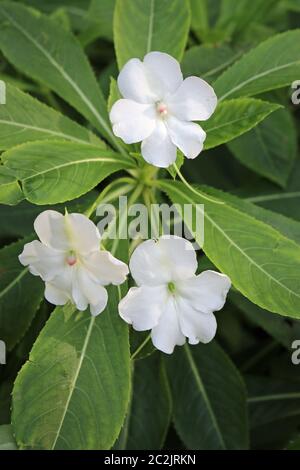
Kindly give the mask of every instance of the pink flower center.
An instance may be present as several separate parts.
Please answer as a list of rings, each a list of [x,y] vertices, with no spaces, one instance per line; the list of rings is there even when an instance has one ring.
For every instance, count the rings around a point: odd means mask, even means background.
[[[159,102],[157,105],[157,110],[158,114],[162,117],[164,117],[168,114],[168,110],[166,104],[162,102]]]
[[[67,256],[66,261],[69,266],[72,266],[76,264],[77,260],[76,256],[74,255],[76,254],[71,253]]]

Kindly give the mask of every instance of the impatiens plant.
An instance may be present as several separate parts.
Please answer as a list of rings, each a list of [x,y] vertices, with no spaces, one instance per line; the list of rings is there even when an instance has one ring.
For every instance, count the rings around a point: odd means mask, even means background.
[[[300,422],[300,381],[297,367],[300,338],[300,167],[298,151],[299,97],[296,81],[300,79],[300,14],[296,0],[170,0],[0,1],[0,340],[6,357],[0,356],[0,448],[56,450],[221,449],[299,448]]]

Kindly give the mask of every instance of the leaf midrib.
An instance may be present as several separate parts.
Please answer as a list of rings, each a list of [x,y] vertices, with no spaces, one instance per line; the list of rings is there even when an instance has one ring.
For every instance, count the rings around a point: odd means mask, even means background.
[[[204,73],[202,74],[202,78],[206,78],[217,73],[222,71],[237,60],[242,54],[242,52],[240,52],[238,53],[229,59],[218,66],[215,67],[210,69]]]
[[[248,403],[253,403],[270,401],[285,400],[296,399],[300,399],[300,392],[289,392],[287,393],[282,393],[266,395],[257,396],[249,397],[247,400]]]
[[[110,128],[102,117],[98,112],[92,103],[81,89],[77,84],[52,56],[39,43],[16,21],[2,8],[0,7],[3,14],[15,27],[19,31],[39,50],[58,71],[63,77],[71,86],[78,94],[82,100],[87,106],[92,113],[96,118],[102,127],[108,134],[115,143],[117,147],[121,150],[121,148],[119,144],[116,140]]]
[[[243,199],[245,200],[252,203],[256,203],[263,202],[272,201],[280,199],[285,199],[296,198],[300,197],[300,191],[294,191],[296,192],[284,193],[275,193],[267,195],[251,197],[247,197]]]
[[[184,348],[187,358],[188,362],[190,366],[197,386],[203,398],[208,410],[210,417],[219,439],[221,447],[226,450],[226,446],[220,429],[215,415],[208,396],[202,380],[190,350],[188,345],[185,344]]]
[[[147,45],[146,52],[148,53],[151,51],[152,47],[153,30],[154,18],[154,6],[155,0],[150,0],[150,4],[149,21],[147,39]]]
[[[15,121],[11,121],[0,119],[0,123],[7,125],[9,125],[15,127],[19,127],[39,132],[46,133],[60,137],[62,137],[75,142],[82,143],[88,145],[90,144],[90,142],[75,137],[71,135],[56,131],[55,131],[45,128],[33,126],[19,122]]]
[[[254,260],[248,255],[228,236],[226,232],[219,227],[210,216],[208,216],[206,212],[202,212],[205,218],[207,218],[210,222],[228,241],[234,248],[242,254],[245,258],[259,270],[262,272],[276,284],[285,290],[290,294],[300,299],[300,295],[290,289],[275,278],[263,268]],[[188,200],[192,204],[196,207],[196,210],[201,210],[199,207],[195,206],[195,202],[184,193],[176,188],[177,187],[172,187],[172,191],[174,191]],[[228,206],[226,202],[223,203]]]
[[[242,120],[251,118],[257,116],[257,120],[258,119],[262,116],[264,116],[267,112],[269,115],[272,111],[271,106],[269,110],[259,112],[246,114],[243,116],[237,119],[235,119],[231,121],[227,121],[226,123],[210,128],[206,128],[205,131],[206,132],[208,133],[213,131],[218,130],[225,127],[231,126],[231,125],[236,123],[240,123]],[[275,112],[275,107],[274,110]]]
[[[26,275],[28,271],[28,268],[24,268],[18,275],[18,276],[11,281],[0,293],[0,299],[3,297]]]
[[[67,162],[43,171],[36,173],[35,174],[25,178],[20,178],[22,182],[32,179],[44,174],[50,173],[59,169],[62,168],[70,166],[77,165],[85,163],[97,163],[101,162],[118,163],[123,163],[125,162],[115,159],[103,158],[99,157],[99,158],[84,159]],[[9,159],[7,161],[9,164]]]
[[[51,449],[54,450],[57,443],[58,438],[60,437],[60,433],[62,429],[67,412],[72,398],[81,369],[86,353],[91,336],[96,317],[94,315],[90,320],[89,326],[87,332],[83,345],[78,363],[73,379],[71,383],[70,389],[63,412],[53,443]]]
[[[230,90],[218,99],[220,100],[218,101],[222,101],[230,96],[250,83],[251,83],[256,80],[266,76],[273,73],[274,72],[284,69],[296,64],[300,65],[300,61],[298,60],[299,61],[294,61],[283,65],[274,67],[266,71],[260,73],[251,77],[238,85]]]

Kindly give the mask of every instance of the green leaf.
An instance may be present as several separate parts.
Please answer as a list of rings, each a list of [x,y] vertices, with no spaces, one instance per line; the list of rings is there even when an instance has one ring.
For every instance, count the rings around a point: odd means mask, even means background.
[[[255,305],[236,292],[231,292],[229,298],[238,309],[244,313],[244,314],[251,323],[258,326],[268,333],[273,338],[289,350],[294,339],[300,337],[300,321],[298,320],[290,321],[287,323],[285,318],[275,314],[271,314]]]
[[[74,199],[84,194],[93,188],[102,180],[116,171],[132,167],[132,160],[128,157],[122,156],[111,151],[104,150],[100,147],[70,142],[41,141],[24,144],[5,152],[0,156],[6,167],[13,172],[17,179],[21,182],[25,198],[29,201],[38,204],[53,204]]]
[[[300,246],[293,241],[288,239],[272,227],[237,209],[232,207],[216,195],[213,190],[209,191],[209,199],[204,187],[197,191],[192,187],[188,188],[181,183],[164,181],[159,184],[167,193],[173,202],[179,204],[182,208],[182,204],[193,204],[201,217],[204,211],[205,235],[203,249],[207,256],[217,267],[220,271],[226,273],[231,279],[234,286],[246,297],[254,303],[265,309],[275,313],[296,318],[300,318],[300,284],[299,280],[300,258]],[[187,226],[195,238],[201,241],[201,234],[197,234],[191,225],[191,221],[187,220]],[[213,193],[214,201],[210,200]]]
[[[181,66],[184,77],[193,76],[193,75],[201,77],[210,83],[216,79],[220,74],[241,56],[242,51],[235,51],[230,47],[226,45],[217,46],[204,44],[195,46],[187,50],[184,54]]]
[[[244,384],[237,370],[223,351],[216,343],[214,342],[205,345],[201,344],[193,347],[186,345],[182,348],[178,348],[173,355],[165,359],[167,374],[170,382],[174,407],[174,419],[176,430],[188,449],[198,450],[246,449],[248,445],[248,434],[246,408],[246,396]]]
[[[5,368],[3,371],[4,373],[0,382],[0,400],[1,404],[0,411],[0,424],[11,423],[11,406],[13,385],[18,372],[28,357],[33,344],[35,341],[38,335],[48,319],[51,308],[50,304],[43,300],[40,307],[37,311],[30,325],[24,334],[24,335],[8,355]]]
[[[13,412],[12,419],[17,442],[21,449],[50,449],[77,450],[110,449],[118,435],[124,419],[130,395],[130,361],[128,331],[126,324],[120,320],[117,311],[118,296],[116,286],[109,289],[109,302],[105,311],[96,317],[92,317],[88,311],[79,312],[71,305],[55,309],[41,333],[33,348],[28,361],[23,367],[16,380],[13,395]]]
[[[219,104],[215,112],[209,120],[205,122],[200,122],[201,126],[207,134],[207,138],[205,142],[205,149],[209,149],[225,143],[245,133],[254,127],[271,113],[280,108],[280,105],[251,98],[240,98],[238,99],[225,101]]]
[[[157,351],[153,344],[149,335],[149,331],[138,332],[132,329],[130,331],[130,339],[131,357],[135,362],[148,357]]]
[[[250,196],[246,197],[246,200],[252,203],[261,205],[270,209],[270,210],[277,211],[281,213],[285,213],[289,217],[291,217],[297,220],[300,220],[299,208],[300,196],[300,190],[295,190],[291,189],[286,191],[282,191],[276,187],[276,190],[265,191],[255,196]]]
[[[98,78],[99,84],[103,92],[105,97],[108,98],[110,90],[111,80],[112,76],[115,80],[118,75],[118,68],[117,64],[115,60],[111,61],[107,66],[102,69],[100,73]]]
[[[0,428],[0,451],[7,450],[17,450],[17,447],[13,436],[12,431],[11,425],[1,425]]]
[[[0,47],[3,53],[12,64],[22,72],[49,87],[79,111],[118,148],[118,144],[111,130],[107,113],[106,104],[91,68],[83,51],[74,36],[48,17],[14,2],[4,2],[0,3]]]
[[[180,170],[180,169],[184,163],[184,160],[185,158],[182,152],[178,150],[177,151],[177,157],[175,163],[177,168]],[[175,179],[177,174],[177,170],[174,167],[174,165],[170,165],[167,169],[167,170],[172,177],[174,179]]]
[[[15,176],[11,174],[11,172],[6,168],[0,166],[0,204],[15,205],[19,203],[24,197],[20,186]]]
[[[292,116],[287,110],[282,109],[267,118],[263,122],[248,133],[229,143],[229,148],[233,154],[239,161],[252,170],[268,178],[281,186],[286,185],[297,154],[297,134]]]
[[[213,196],[216,196],[238,210],[261,221],[262,222],[271,226],[279,232],[285,237],[294,241],[300,245],[300,223],[290,218],[260,207],[248,201],[222,191],[206,187],[205,191]]]
[[[120,93],[118,87],[117,82],[112,76],[110,79],[110,87],[108,101],[108,111],[110,112],[111,109],[114,103],[122,97]]]
[[[102,37],[109,39],[113,39],[113,17],[116,0],[91,0],[87,14],[87,18],[92,24],[91,28],[94,32],[93,38]]]
[[[265,377],[255,377],[249,376],[246,380],[249,395],[248,400],[250,420],[251,427],[255,429],[263,425],[269,425],[283,419],[293,415],[298,417],[300,414],[300,390],[299,383],[296,382]]]
[[[248,201],[273,211],[281,213],[296,220],[300,220],[300,213],[299,209],[300,197],[300,159],[297,159],[291,173],[286,189],[284,190],[273,184],[260,180],[254,185],[248,185],[237,192]]]
[[[183,54],[186,45],[190,23],[190,16],[189,5],[187,0],[151,0],[117,0],[114,19],[114,36],[117,61],[120,69],[130,58],[138,58],[143,59],[146,54],[151,51],[156,51],[165,52],[180,60]]]
[[[253,23],[262,21],[269,13],[274,6],[277,0],[239,0],[237,3],[236,0],[222,0],[221,5],[220,14],[215,27],[221,30],[226,30],[227,36],[235,36],[240,33],[244,34],[245,32]]]
[[[18,259],[18,255],[22,252],[24,244],[32,240],[32,237],[12,244],[0,250],[0,325],[1,339],[5,341],[7,350],[11,350],[20,340],[26,332],[38,308],[43,297],[44,285],[40,279],[31,275],[26,267],[22,266]]]
[[[289,443],[285,449],[286,450],[300,450],[300,436],[296,436],[298,437],[293,438]],[[300,10],[300,2],[299,4],[299,12]]]
[[[99,194],[96,190],[94,190],[79,198],[65,204],[44,206],[42,207],[32,204],[25,200],[20,202],[16,208],[15,206],[12,212],[10,206],[2,205],[0,203],[0,218],[1,222],[0,237],[5,239],[10,238],[16,239],[22,237],[27,236],[32,233],[34,220],[41,212],[41,210],[55,210],[64,213],[67,207],[68,213],[75,212],[83,212],[94,203]]]
[[[135,362],[134,366],[133,381],[133,393],[129,410],[125,422],[124,427],[117,442],[116,449],[139,450],[145,450],[162,449],[170,422],[171,412],[171,400],[169,388],[164,367],[158,354],[154,354],[148,358]]]
[[[300,12],[300,0],[285,0],[284,4],[288,10],[289,9],[290,11],[299,12]]]
[[[251,96],[260,94],[266,91],[275,89],[290,85],[293,81],[298,79],[300,74],[300,51],[298,46],[300,41],[300,30],[293,30],[275,36],[265,41],[242,57],[241,59],[228,69],[217,80],[214,84],[215,90],[220,101],[230,98],[234,98],[242,96]]]
[[[56,111],[14,87],[8,84],[6,89],[7,97],[7,101],[5,106],[0,106],[0,149],[5,150],[16,145],[32,141],[46,139],[59,139],[68,140],[80,143],[90,143],[105,148],[105,144],[92,133]]]
[[[65,9],[62,7],[63,8],[58,8],[49,15],[51,19],[55,20],[59,25],[67,31],[71,31],[72,29],[70,19]]]
[[[201,40],[209,28],[209,21],[208,6],[206,0],[190,0],[191,16],[191,27],[192,29]]]
[[[24,77],[20,78],[17,74],[17,76],[12,76],[7,73],[2,73],[4,72],[0,71],[0,80],[4,81],[7,87],[8,83],[9,84],[21,90],[34,93],[38,93],[40,91],[40,87],[36,84],[31,82],[24,79]]]
[[[0,398],[1,402],[0,415],[0,425],[10,423],[11,419],[11,396],[13,385],[13,381],[11,377],[7,379],[2,378],[0,385]]]

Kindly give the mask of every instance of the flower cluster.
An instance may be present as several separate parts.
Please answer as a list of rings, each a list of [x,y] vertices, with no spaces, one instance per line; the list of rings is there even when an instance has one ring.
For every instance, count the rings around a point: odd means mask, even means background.
[[[206,271],[199,275],[195,274],[197,267],[196,254],[191,243],[181,237],[163,236],[157,241],[149,240],[142,243],[135,249],[130,260],[130,271],[138,287],[133,287],[119,303],[119,315],[137,331],[152,330],[151,337],[156,348],[166,353],[172,353],[175,346],[184,344],[187,337],[190,344],[207,343],[213,338],[216,332],[216,320],[213,312],[219,310],[223,307],[230,284],[229,277],[212,271]],[[108,300],[105,286],[109,284],[119,285],[124,282],[129,271],[125,264],[100,247],[100,235],[94,223],[82,214],[61,214],[55,211],[46,210],[35,219],[34,227],[40,241],[36,240],[25,245],[19,259],[24,266],[28,266],[31,273],[42,278],[45,283],[45,298],[54,305],[63,305],[70,301],[79,310],[84,311],[90,306],[91,315],[97,315],[105,309]]]
[[[137,331],[151,330],[151,338],[156,348],[171,355],[176,345],[183,345],[188,337],[189,344],[208,343],[215,336],[217,325],[214,313],[223,307],[230,287],[230,279],[225,275],[209,270],[196,275],[197,265],[196,253],[191,243],[180,237],[163,236],[157,240],[149,240],[142,243],[135,249],[130,260],[130,272],[137,286],[131,288],[119,304],[119,315]],[[198,77],[190,77],[184,80],[178,62],[166,53],[151,52],[145,56],[144,60],[132,59],[122,69],[118,78],[118,87],[123,97],[113,105],[110,115],[114,133],[128,144],[142,141],[141,152],[146,161],[158,167],[167,167],[175,162],[178,147],[187,158],[195,158],[202,150],[206,135],[201,126],[191,121],[203,121],[211,116],[217,106],[217,98],[212,87]],[[89,307],[92,315],[98,315],[106,308],[108,296],[105,286],[122,284],[129,273],[127,265],[101,248],[101,239],[98,229],[90,219],[81,214],[63,214],[47,209],[35,219],[34,227],[39,239],[26,244],[19,260],[34,276],[40,276],[45,283],[45,298],[54,305],[64,305],[70,301],[79,310],[84,311]]]

